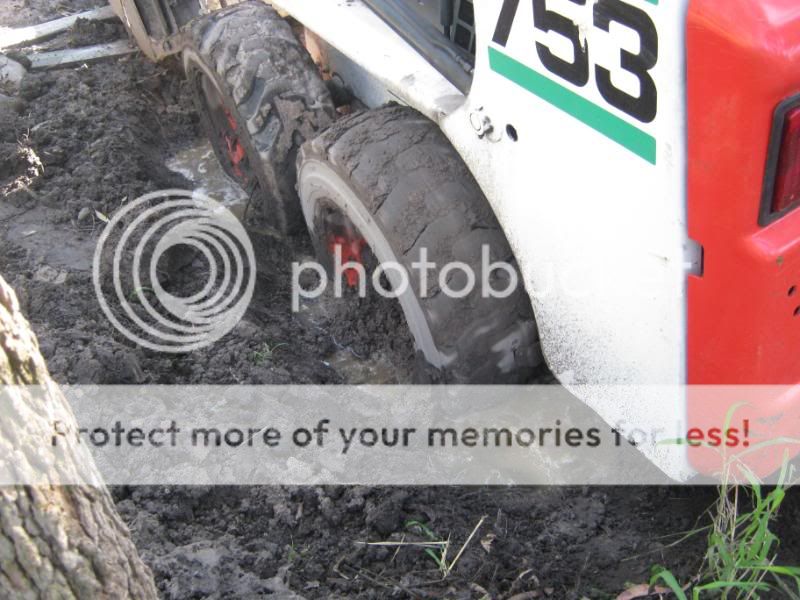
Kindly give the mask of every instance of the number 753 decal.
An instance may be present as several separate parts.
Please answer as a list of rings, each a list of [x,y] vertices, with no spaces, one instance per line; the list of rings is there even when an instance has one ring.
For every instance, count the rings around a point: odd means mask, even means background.
[[[641,123],[650,123],[655,120],[658,110],[658,90],[651,72],[658,60],[659,41],[657,29],[647,12],[620,0],[598,0],[593,7],[592,23],[594,28],[610,33],[613,22],[635,32],[639,40],[639,52],[633,52],[620,47],[618,64],[593,64],[590,44],[581,33],[579,25],[568,17],[550,8],[547,0],[532,0],[534,29],[546,33],[553,32],[567,40],[573,47],[572,60],[568,61],[558,56],[544,43],[535,40],[535,48],[539,61],[548,72],[557,78],[579,88],[588,87],[591,68],[594,72],[594,82],[600,95],[607,104]],[[496,48],[489,48],[492,69],[565,111],[654,164],[656,160],[656,144],[654,138],[606,109],[593,103],[553,80],[540,74]],[[504,0],[492,40],[495,45],[505,49],[519,8],[519,0]],[[638,95],[633,95],[615,85],[612,76],[612,70],[621,69],[638,81]],[[586,6],[586,0],[567,0],[575,5]],[[659,0],[644,0],[656,5]]]

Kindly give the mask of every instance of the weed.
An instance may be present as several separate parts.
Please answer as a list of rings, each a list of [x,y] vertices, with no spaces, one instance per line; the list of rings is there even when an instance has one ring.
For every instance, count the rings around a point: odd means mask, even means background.
[[[448,561],[448,552],[450,548],[450,538],[443,540],[432,530],[428,526],[421,522],[413,520],[406,522],[405,527],[413,530],[427,538],[427,541],[417,542],[372,542],[366,544],[372,546],[389,546],[398,548],[408,546],[422,548],[425,552],[436,564],[443,578],[447,578],[452,572],[464,552],[487,517],[483,516],[476,525],[467,539],[461,547],[452,561]]]
[[[429,540],[423,544],[424,551],[435,563],[444,576],[448,575],[447,562],[447,554],[450,540],[449,535],[447,540],[438,540],[438,536],[424,523],[414,520],[410,520],[405,523],[406,529],[415,530]]]
[[[767,492],[755,476],[739,464],[739,469],[749,480],[749,485],[731,484],[727,475],[719,488],[718,500],[710,512],[712,521],[709,526],[690,532],[688,536],[704,531],[708,532],[706,553],[700,571],[690,582],[682,586],[672,572],[661,566],[653,567],[651,585],[661,583],[669,587],[679,600],[688,600],[687,591],[691,590],[692,600],[710,596],[740,600],[759,598],[761,593],[781,591],[789,598],[800,600],[800,567],[776,565],[779,539],[770,529],[770,524],[776,516],[785,498],[787,481],[791,481],[793,473],[789,468],[787,456],[776,487]],[[725,467],[728,474],[731,468]]]
[[[252,361],[255,365],[260,366],[273,359],[277,349],[283,346],[289,346],[285,343],[279,343],[273,346],[266,342],[264,342],[252,355]]]
[[[292,536],[290,536],[290,543],[287,555],[287,559],[290,563],[294,563],[300,560],[305,557],[309,550],[309,547],[298,547],[295,542]]]

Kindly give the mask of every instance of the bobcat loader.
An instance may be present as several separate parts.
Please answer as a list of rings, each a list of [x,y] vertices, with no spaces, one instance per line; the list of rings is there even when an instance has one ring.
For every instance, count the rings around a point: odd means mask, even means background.
[[[516,383],[543,361],[561,382],[609,422],[670,430],[672,423],[723,424],[730,407],[703,400],[694,390],[703,385],[780,385],[746,408],[751,424],[768,424],[775,439],[800,433],[800,24],[800,4],[795,0],[292,0],[234,2],[222,0],[110,0],[143,52],[153,60],[179,54],[216,154],[228,174],[259,200],[262,216],[274,229],[289,234],[307,228],[321,253],[358,263],[368,251],[379,260],[411,265],[425,249],[432,264],[478,264],[486,247],[492,261],[511,261],[516,270],[488,273],[497,279],[519,277],[521,282],[509,295],[449,297],[415,279],[399,299],[418,352],[451,383]],[[657,445],[642,450],[676,480],[715,468],[712,453]],[[752,462],[761,473],[775,471],[784,454],[767,448]],[[674,390],[658,402],[642,400],[638,386],[662,386]],[[454,271],[452,288],[460,289],[461,272]],[[353,104],[366,109],[342,116]]]

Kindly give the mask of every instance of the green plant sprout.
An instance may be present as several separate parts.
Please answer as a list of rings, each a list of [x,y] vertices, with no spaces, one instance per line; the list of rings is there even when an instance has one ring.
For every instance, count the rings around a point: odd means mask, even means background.
[[[483,516],[476,525],[467,539],[461,547],[452,561],[448,561],[448,552],[450,548],[450,536],[445,540],[441,539],[435,532],[422,522],[414,520],[407,521],[404,526],[408,529],[415,529],[429,540],[418,542],[393,542],[389,541],[365,543],[370,546],[383,546],[400,548],[405,546],[422,548],[425,552],[436,564],[441,574],[443,579],[447,578],[453,571],[463,553],[487,518]]]
[[[264,342],[252,355],[252,361],[255,365],[260,366],[273,359],[277,349],[283,346],[288,346],[288,343],[279,343],[273,346],[266,342]]]

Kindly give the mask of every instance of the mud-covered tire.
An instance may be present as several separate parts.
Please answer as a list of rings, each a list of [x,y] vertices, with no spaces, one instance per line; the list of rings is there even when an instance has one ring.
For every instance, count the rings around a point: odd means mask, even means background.
[[[188,28],[183,55],[184,68],[194,94],[198,112],[218,158],[227,170],[224,144],[220,140],[202,94],[201,79],[207,77],[221,97],[222,102],[236,125],[239,138],[254,176],[242,185],[248,188],[268,224],[283,233],[293,233],[302,229],[303,222],[296,194],[296,156],[301,145],[333,121],[335,110],[329,93],[309,55],[295,37],[290,26],[274,9],[259,1],[249,1],[218,11],[194,21]]]
[[[398,297],[418,352],[451,383],[514,383],[526,381],[541,361],[537,330],[530,303],[521,282],[507,298],[482,297],[480,284],[465,298],[454,298],[438,289],[439,271],[444,265],[458,261],[471,266],[481,282],[482,247],[487,245],[492,262],[505,261],[516,268],[513,253],[483,193],[453,147],[435,124],[409,107],[389,106],[340,120],[314,140],[304,145],[298,158],[298,190],[307,225],[323,259],[328,261],[329,247],[321,237],[322,212],[341,211],[366,242],[380,263],[398,262],[409,274],[410,287]],[[412,267],[426,247],[429,261],[438,265],[429,272],[425,293],[421,293],[422,269]],[[460,291],[467,280],[456,270],[450,288]],[[390,282],[399,289],[399,280]]]

